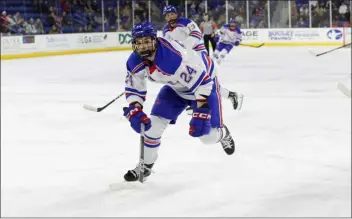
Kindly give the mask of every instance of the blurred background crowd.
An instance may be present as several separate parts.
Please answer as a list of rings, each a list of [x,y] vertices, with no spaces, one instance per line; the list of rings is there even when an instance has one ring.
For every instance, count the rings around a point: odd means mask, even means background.
[[[161,30],[165,22],[162,12],[165,5],[171,4],[177,6],[181,16],[190,18],[199,24],[202,20],[204,13],[208,13],[218,26],[223,24],[230,18],[235,18],[242,28],[285,28],[324,27],[340,27],[350,25],[352,21],[350,12],[352,7],[351,0],[298,0],[294,1],[240,0],[227,0],[227,7],[226,0],[0,0],[1,22],[1,34],[6,35],[31,34],[51,34],[85,32],[101,32],[130,31],[134,23],[149,19]]]

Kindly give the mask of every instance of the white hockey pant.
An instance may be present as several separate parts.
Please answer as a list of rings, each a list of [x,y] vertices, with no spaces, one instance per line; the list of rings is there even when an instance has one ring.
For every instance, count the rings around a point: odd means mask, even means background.
[[[222,49],[221,51],[217,50],[215,50],[214,55],[214,57],[218,64],[220,64],[222,60],[226,57],[228,53],[226,49]]]
[[[170,120],[156,116],[151,115],[150,117],[151,121],[151,128],[147,131],[145,132],[144,149],[144,160],[145,164],[151,164],[155,163],[158,157],[158,152],[161,142],[161,138],[164,131],[168,125],[170,121]],[[212,128],[209,134],[199,137],[200,141],[204,144],[216,144],[222,139],[224,131],[220,128]]]

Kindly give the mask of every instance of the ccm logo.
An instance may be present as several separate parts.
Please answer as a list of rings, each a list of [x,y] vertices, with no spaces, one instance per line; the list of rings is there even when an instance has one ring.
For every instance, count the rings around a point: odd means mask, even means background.
[[[128,114],[127,117],[129,118],[133,116],[139,112],[141,111],[141,109],[137,107],[137,108],[132,109]]]
[[[201,119],[208,120],[212,117],[211,116],[210,114],[202,113],[194,112],[192,115],[193,118],[197,118]]]

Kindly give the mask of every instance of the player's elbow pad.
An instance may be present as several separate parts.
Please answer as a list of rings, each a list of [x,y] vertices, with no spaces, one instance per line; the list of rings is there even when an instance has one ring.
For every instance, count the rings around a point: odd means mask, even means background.
[[[184,41],[184,46],[185,44],[186,49],[193,49],[193,48],[199,40],[194,37],[191,36],[189,37]]]

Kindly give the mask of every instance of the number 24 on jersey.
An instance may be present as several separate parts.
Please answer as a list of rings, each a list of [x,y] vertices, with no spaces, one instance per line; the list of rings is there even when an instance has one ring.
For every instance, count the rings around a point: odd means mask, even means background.
[[[192,74],[193,75],[197,73],[196,70],[188,66],[186,66],[187,72],[182,72],[180,75],[180,76],[185,82],[189,83],[193,78]]]

